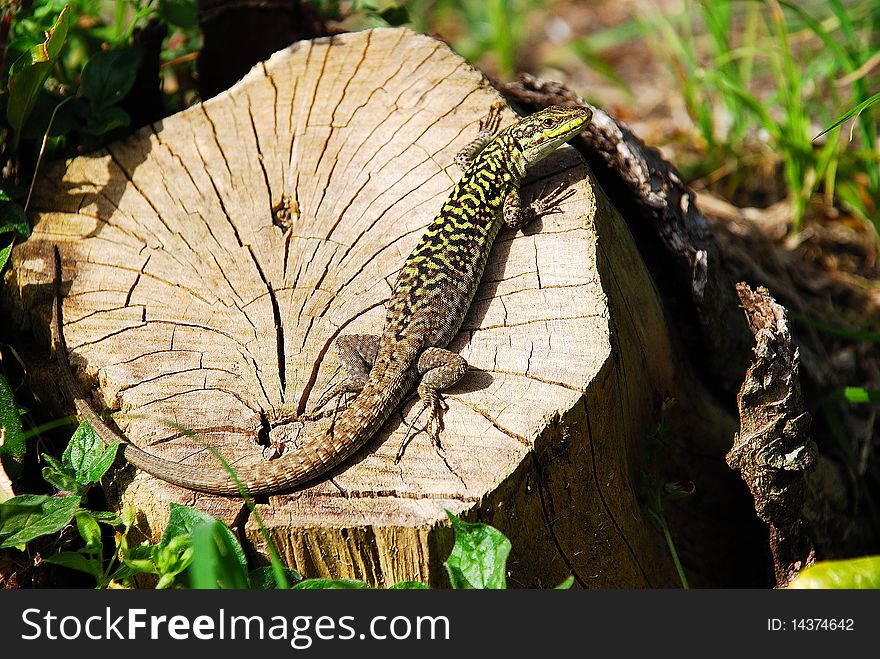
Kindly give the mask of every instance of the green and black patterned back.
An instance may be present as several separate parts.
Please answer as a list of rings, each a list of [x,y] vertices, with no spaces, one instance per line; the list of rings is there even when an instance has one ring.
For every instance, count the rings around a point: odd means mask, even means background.
[[[385,334],[399,341],[403,339],[421,340],[423,346],[445,346],[457,332],[475,293],[495,237],[503,222],[501,212],[505,196],[518,185],[519,178],[509,165],[511,151],[515,149],[514,139],[503,131],[477,155],[449,196],[399,273],[387,313]]]

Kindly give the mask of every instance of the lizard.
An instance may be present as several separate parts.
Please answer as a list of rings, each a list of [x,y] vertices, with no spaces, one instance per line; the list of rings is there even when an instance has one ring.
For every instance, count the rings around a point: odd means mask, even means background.
[[[428,410],[428,419],[424,429],[438,447],[445,405],[440,392],[455,385],[469,368],[464,358],[445,348],[458,332],[477,290],[492,244],[503,224],[517,230],[536,217],[560,211],[559,204],[565,197],[558,189],[526,206],[520,196],[520,183],[529,168],[585,129],[593,114],[587,107],[551,106],[500,130],[500,107],[495,105],[480,125],[479,136],[457,154],[454,160],[464,172],[399,272],[388,301],[382,335],[342,335],[335,341],[347,378],[316,405],[316,409],[338,396],[329,427],[307,435],[276,459],[236,469],[237,481],[225,466],[214,470],[196,469],[143,451],[107,425],[80,391],[70,367],[68,350],[63,334],[61,253],[55,248],[55,291],[52,315],[52,333],[63,382],[78,411],[107,445],[118,440],[127,462],[163,480],[193,490],[227,496],[243,495],[240,485],[253,495],[287,491],[314,480],[344,462],[380,430],[394,410],[409,397],[415,387],[422,406],[415,419]],[[344,395],[355,396],[338,410]]]

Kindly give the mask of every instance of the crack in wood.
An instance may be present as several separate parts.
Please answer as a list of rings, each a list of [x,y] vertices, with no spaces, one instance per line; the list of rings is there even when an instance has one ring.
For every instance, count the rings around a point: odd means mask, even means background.
[[[488,421],[496,429],[505,435],[514,439],[521,444],[529,448],[533,448],[533,443],[529,440],[522,436],[500,425],[494,416],[476,406],[476,405],[457,396],[450,395],[446,395],[447,399],[456,402],[478,414]]]
[[[281,316],[280,307],[271,282],[266,275],[258,258],[249,245],[247,250],[268,294],[275,329],[276,355],[276,365],[280,386],[281,401],[283,402],[286,388],[286,360],[284,328]],[[269,402],[273,399],[265,392],[265,388],[260,378],[262,388]]]
[[[149,196],[143,191],[135,180],[133,174],[126,169],[115,154],[110,146],[107,146],[107,152],[111,160],[116,166],[134,190],[139,194],[141,198],[152,210],[156,218],[171,236],[175,233],[171,228]],[[176,259],[176,255],[170,255]],[[118,210],[118,205],[114,204]]]
[[[273,113],[273,134],[278,134],[278,127],[277,114],[279,105],[278,100],[278,90],[273,77],[268,70],[265,61],[260,61],[258,65],[263,73],[264,78],[272,88],[273,92],[273,100],[272,107],[276,109]],[[282,172],[282,180],[284,178]]]
[[[467,329],[478,331],[497,329],[506,329],[534,324],[562,321],[567,321],[602,318],[604,317],[600,314],[584,314],[586,315],[570,316],[548,319],[544,318],[532,319],[516,322],[506,322],[506,318],[502,324],[488,325],[482,325],[478,327],[471,327]],[[504,302],[499,297],[499,302]]]
[[[455,476],[461,484],[463,489],[467,492],[468,487],[464,479],[450,464],[447,456],[441,445],[432,442],[433,447],[436,454],[442,461],[449,473]]]
[[[339,108],[346,97],[349,86],[360,70],[361,66],[365,60],[370,45],[371,35],[368,34],[364,42],[364,46],[343,87],[339,93],[336,102],[331,103],[333,108],[330,121],[330,127],[338,127],[336,119]],[[327,132],[323,145],[321,146],[320,153],[316,166],[316,174],[321,161],[326,153],[329,142],[336,132],[332,130]],[[334,180],[334,173],[339,160],[338,155],[334,157],[329,171],[325,180],[328,182]],[[320,197],[317,201],[316,208],[319,212],[322,207],[330,184],[325,184],[322,188]]]
[[[542,467],[535,451],[534,450],[529,453],[531,458],[534,477],[539,497],[541,514],[545,527],[558,554],[578,584],[583,588],[589,588],[588,584],[580,574],[574,561],[570,559],[561,542],[556,531],[556,525],[550,518],[548,508],[547,495],[545,492],[545,482]]]
[[[258,163],[263,176],[263,180],[267,197],[267,215],[271,218],[273,214],[274,197],[268,172],[266,170],[263,151],[260,141],[255,119],[253,113],[249,95],[244,95],[247,105],[247,114],[252,132]]]

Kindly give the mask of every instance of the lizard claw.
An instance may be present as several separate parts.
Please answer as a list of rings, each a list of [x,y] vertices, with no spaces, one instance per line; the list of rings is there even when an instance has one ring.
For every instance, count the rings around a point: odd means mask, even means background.
[[[409,443],[418,432],[426,432],[435,446],[441,449],[440,435],[445,428],[442,412],[449,410],[449,405],[436,393],[429,391],[422,400],[422,405],[419,411],[410,423],[395,458],[395,464],[399,463]],[[417,421],[426,410],[430,410],[427,422],[424,427],[418,429],[413,433]]]
[[[424,411],[428,408],[428,404],[424,402],[419,411],[409,425],[395,457],[395,464],[398,464],[402,458],[407,446],[411,440],[412,431],[416,422]]]
[[[298,419],[298,416],[294,407],[285,405],[280,407],[267,410],[264,413],[264,417],[270,426],[275,426],[284,424]]]
[[[499,131],[502,117],[502,113],[504,106],[500,103],[493,103],[488,113],[484,118],[480,120],[479,127],[479,133],[493,135]]]
[[[530,206],[534,214],[538,216],[560,213],[562,213],[561,203],[571,197],[575,194],[575,190],[571,188],[567,188],[565,183],[558,186],[548,194],[532,202]]]

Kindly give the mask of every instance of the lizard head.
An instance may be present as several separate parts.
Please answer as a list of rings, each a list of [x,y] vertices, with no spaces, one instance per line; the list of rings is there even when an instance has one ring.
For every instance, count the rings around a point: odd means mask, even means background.
[[[560,145],[584,130],[592,116],[592,110],[581,106],[568,107],[562,106],[551,106],[528,117],[511,127],[511,136],[515,139],[523,154],[527,165],[531,165],[541,160]]]

